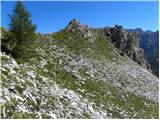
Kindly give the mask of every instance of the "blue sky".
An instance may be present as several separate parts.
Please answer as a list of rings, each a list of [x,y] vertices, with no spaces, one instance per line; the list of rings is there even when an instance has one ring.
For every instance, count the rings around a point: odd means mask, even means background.
[[[124,26],[124,28],[141,28],[144,30],[151,30],[153,31],[158,30],[158,2],[156,1],[131,1],[120,2],[116,1],[96,2],[97,1],[91,2],[73,2],[75,1],[66,2],[42,1],[25,1],[24,4],[26,8],[32,15],[32,20],[37,26],[37,32],[46,33],[55,32],[61,29],[62,29],[74,18],[78,19],[82,24],[86,24],[92,27],[98,27],[113,26],[116,24]],[[16,2],[10,1],[5,1],[1,2],[1,18],[2,16],[1,26],[8,28],[8,25],[9,21],[8,14],[11,14],[13,10],[15,3]]]

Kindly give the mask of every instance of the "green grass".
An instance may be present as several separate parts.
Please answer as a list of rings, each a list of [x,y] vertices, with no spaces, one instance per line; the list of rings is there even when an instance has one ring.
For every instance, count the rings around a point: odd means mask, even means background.
[[[110,59],[114,57],[116,57],[116,53],[114,52],[113,51],[113,47],[109,41],[101,36],[98,36],[96,39],[95,44],[93,48],[94,51],[96,56],[102,57],[105,58]]]
[[[90,46],[90,45],[87,39],[82,37],[80,33],[76,32],[77,33],[73,33],[70,31],[64,30],[60,32],[54,35],[53,34],[53,38],[57,39],[55,40],[56,44],[63,47],[63,46],[67,46],[69,50],[75,52],[77,54],[81,53],[81,51],[82,53],[84,48],[89,48]]]

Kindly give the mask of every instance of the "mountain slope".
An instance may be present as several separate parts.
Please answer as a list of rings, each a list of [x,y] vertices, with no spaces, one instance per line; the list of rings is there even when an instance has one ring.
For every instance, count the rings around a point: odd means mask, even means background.
[[[17,62],[7,55],[1,54],[2,65],[1,67],[2,73],[1,75],[2,83],[1,93],[2,99],[1,98],[2,118],[158,118],[158,79],[145,69],[128,57],[126,56],[121,56],[117,50],[111,42],[110,38],[107,38],[102,31],[82,25],[77,21],[73,19],[66,28],[56,33],[45,35],[38,35],[32,48],[35,48],[37,54],[30,58],[17,59]]]

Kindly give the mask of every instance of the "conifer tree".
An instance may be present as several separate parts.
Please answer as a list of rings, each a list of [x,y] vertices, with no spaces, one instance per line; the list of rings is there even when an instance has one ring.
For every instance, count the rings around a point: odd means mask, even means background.
[[[31,15],[25,8],[22,2],[21,1],[17,1],[15,8],[12,14],[13,15],[9,15],[10,20],[9,27],[12,37],[9,39],[15,44],[15,48],[13,50],[14,56],[17,56],[22,55],[23,47],[29,45],[30,45],[30,44],[35,38],[35,33],[36,27],[33,23],[32,25],[31,16]]]

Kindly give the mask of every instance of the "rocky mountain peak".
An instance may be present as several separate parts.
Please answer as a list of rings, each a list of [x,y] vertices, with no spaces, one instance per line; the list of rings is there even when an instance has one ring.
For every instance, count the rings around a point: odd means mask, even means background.
[[[68,30],[72,33],[78,34],[77,33],[81,35],[82,37],[86,38],[90,41],[93,42],[94,38],[91,31],[90,30],[87,25],[83,25],[76,19],[74,19],[70,21],[66,28],[66,30]]]
[[[67,26],[68,30],[69,29],[76,27],[75,28],[82,26],[78,20],[76,19],[72,19],[74,20],[71,20]]]
[[[75,18],[70,21],[71,25],[73,23],[81,23],[76,19]]]

